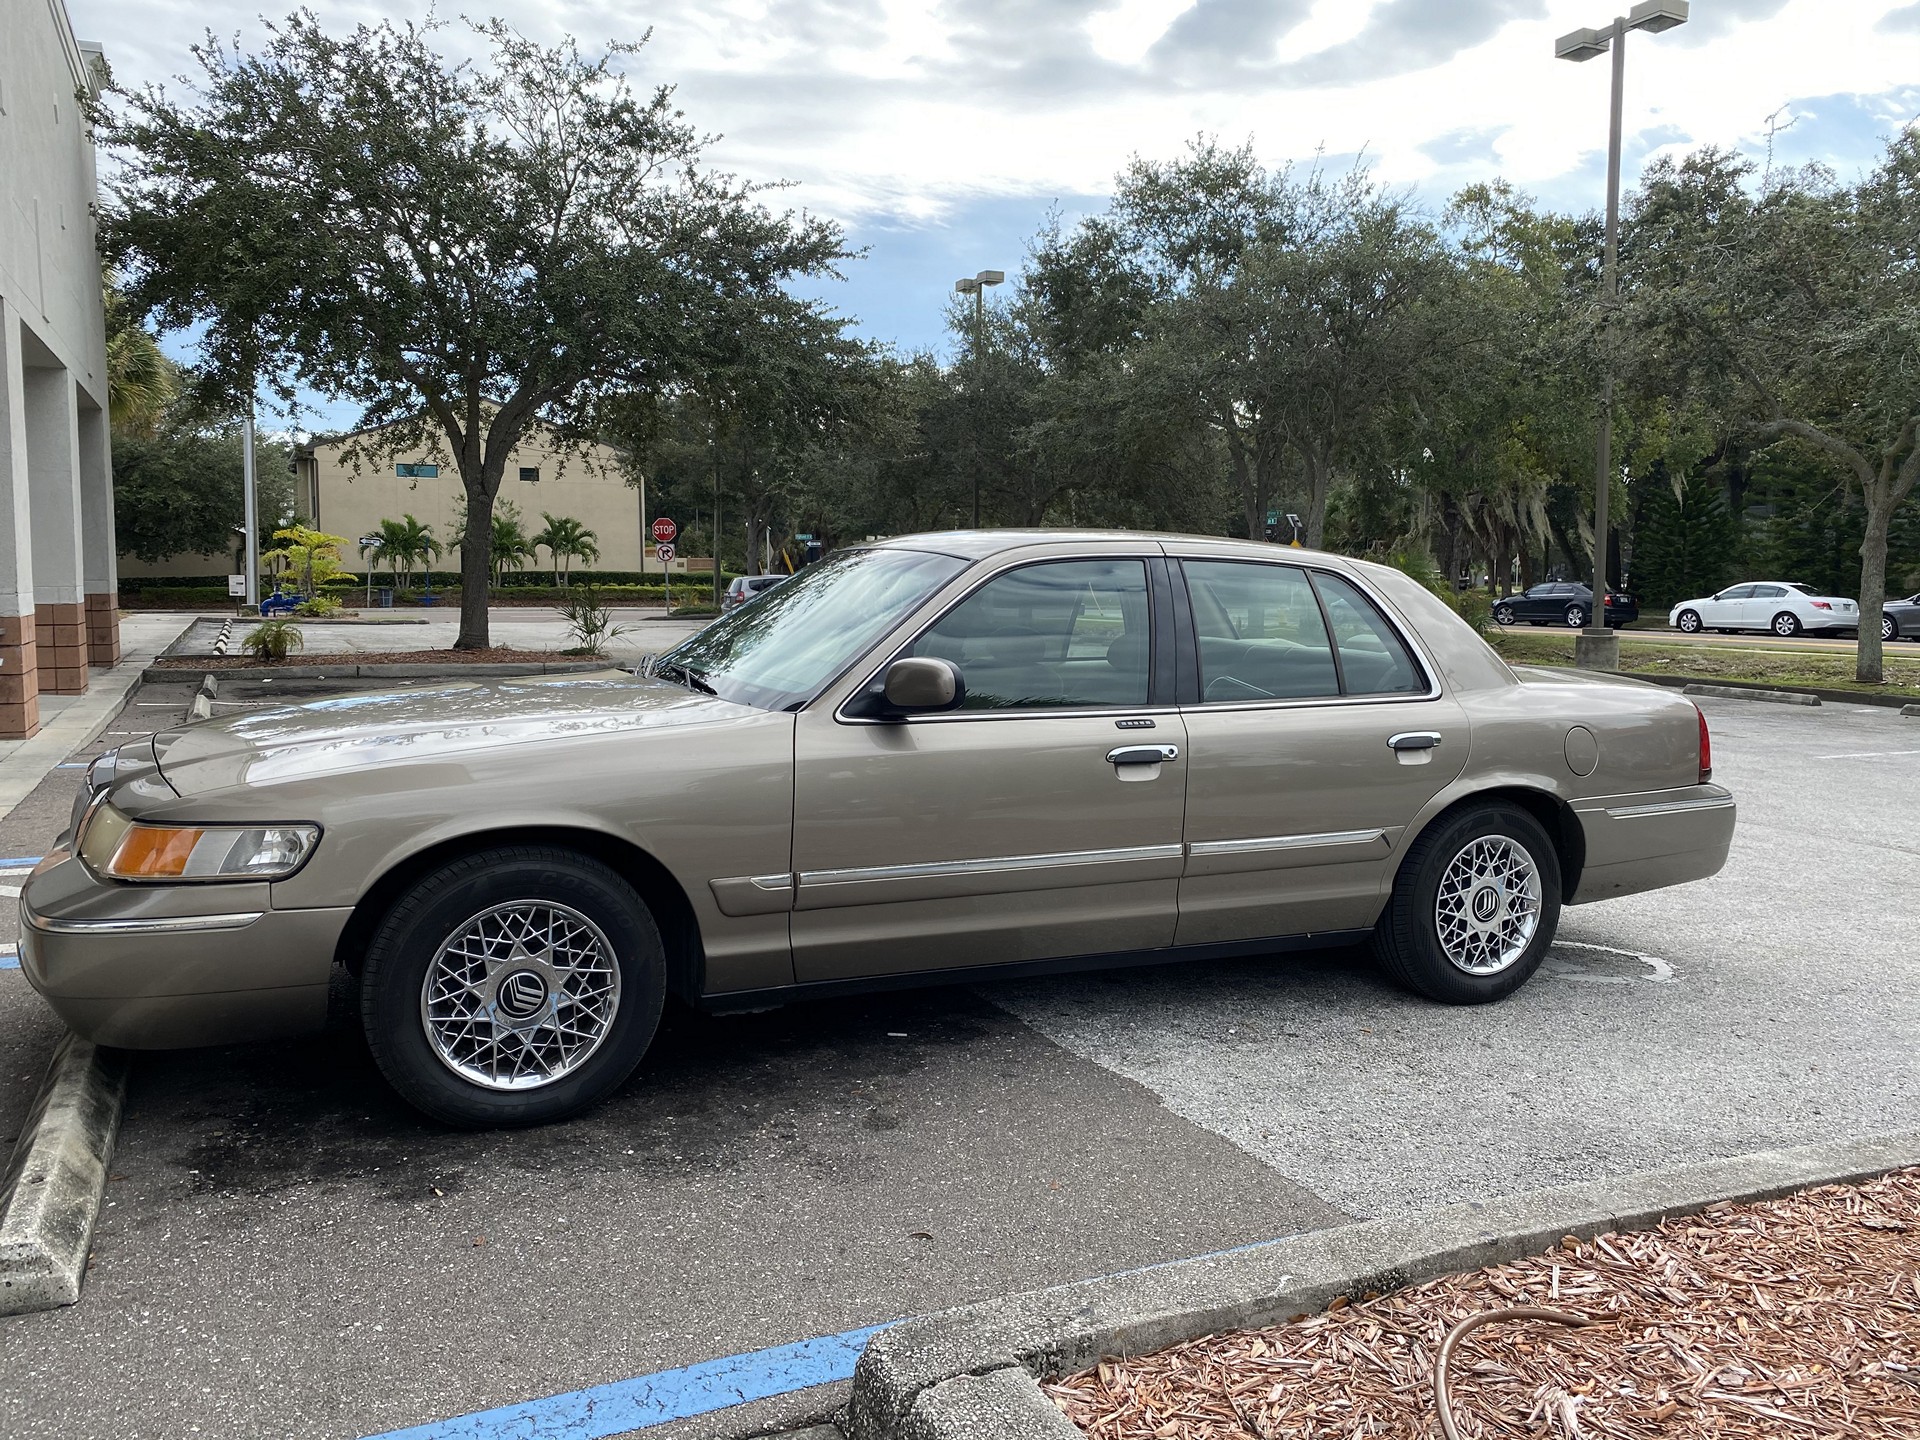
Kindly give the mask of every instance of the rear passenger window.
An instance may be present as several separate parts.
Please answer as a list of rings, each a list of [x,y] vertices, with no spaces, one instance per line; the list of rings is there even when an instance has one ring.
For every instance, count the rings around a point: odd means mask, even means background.
[[[1371,601],[1347,580],[1322,572],[1314,577],[1338,648],[1346,694],[1355,695],[1424,693],[1427,687],[1419,669],[1399,637]]]
[[[1331,696],[1341,693],[1330,643],[1307,573],[1298,567],[1235,562],[1189,561],[1184,563],[1198,640],[1202,699],[1208,703]]]
[[[1052,707],[1138,707],[1148,700],[1150,648],[1146,572],[1140,560],[1092,560],[1035,564],[1000,575],[975,592],[921,636],[908,653],[951,660],[960,670],[966,685],[965,709],[995,709]]]

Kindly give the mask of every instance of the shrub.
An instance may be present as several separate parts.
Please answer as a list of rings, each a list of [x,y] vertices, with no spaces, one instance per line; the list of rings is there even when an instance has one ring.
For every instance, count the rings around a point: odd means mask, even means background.
[[[1491,628],[1493,604],[1491,598],[1483,591],[1476,588],[1443,596],[1455,611],[1477,631],[1484,634]]]
[[[631,627],[614,624],[610,611],[600,600],[591,585],[572,593],[567,603],[557,611],[567,622],[576,645],[564,653],[601,657],[608,642],[628,632]]]
[[[304,639],[297,625],[286,619],[271,619],[263,622],[246,635],[241,642],[242,649],[256,658],[267,661],[279,661],[304,648]]]
[[[333,597],[324,595],[316,595],[303,601],[295,607],[295,614],[308,617],[324,617],[338,613],[342,608],[341,602]]]

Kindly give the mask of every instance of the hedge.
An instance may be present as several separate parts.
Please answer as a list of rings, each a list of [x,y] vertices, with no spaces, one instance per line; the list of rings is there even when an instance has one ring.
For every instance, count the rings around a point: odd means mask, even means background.
[[[149,594],[156,590],[196,590],[216,587],[225,599],[226,575],[198,575],[173,577],[121,577],[118,590],[126,596]],[[598,587],[639,585],[658,588],[663,580],[657,572],[573,570],[569,581],[574,588],[588,583]],[[498,589],[502,591],[524,588],[553,588],[552,571],[532,569],[507,573]],[[435,590],[457,590],[460,585],[459,573],[434,571],[427,578]],[[712,571],[674,573],[673,585],[711,585]],[[391,573],[376,569],[372,577],[375,589],[392,584]],[[367,573],[361,569],[356,586],[364,590]],[[723,580],[729,582],[742,572],[722,571]],[[416,571],[415,582],[421,578]]]

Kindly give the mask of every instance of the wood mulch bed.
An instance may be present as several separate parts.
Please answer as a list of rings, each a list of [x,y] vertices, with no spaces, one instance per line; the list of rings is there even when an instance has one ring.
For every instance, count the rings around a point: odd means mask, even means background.
[[[1907,1440],[1920,1436],[1920,1168],[1858,1186],[1829,1186],[1761,1205],[1724,1204],[1648,1231],[1565,1241],[1543,1255],[1357,1302],[1271,1329],[1213,1335],[1149,1356],[1111,1361],[1045,1387],[1066,1415],[1096,1440],[1327,1440],[1360,1437],[1459,1437],[1724,1437],[1853,1436]],[[1447,1364],[1450,1422],[1442,1422],[1435,1396],[1435,1357],[1449,1332],[1472,1316],[1517,1307],[1543,1307],[1593,1321],[1580,1329],[1538,1319],[1500,1320],[1459,1338]]]
[[[444,665],[508,663],[592,663],[592,658],[543,650],[527,650],[499,647],[469,650],[438,649],[405,651],[297,652],[283,661],[263,661],[242,653],[222,656],[164,656],[154,662],[158,667],[203,670],[254,668],[372,665],[379,664]]]

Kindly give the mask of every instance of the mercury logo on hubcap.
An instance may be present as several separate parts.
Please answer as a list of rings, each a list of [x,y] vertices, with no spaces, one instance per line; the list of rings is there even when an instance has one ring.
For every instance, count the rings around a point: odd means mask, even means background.
[[[521,970],[508,975],[499,984],[496,1000],[499,1010],[509,1018],[517,1020],[527,1019],[539,1012],[546,1002],[548,992],[546,982],[539,974],[531,970]]]
[[[1492,920],[1499,907],[1498,893],[1491,887],[1483,886],[1475,892],[1472,902],[1472,908],[1475,919],[1483,923]]]

